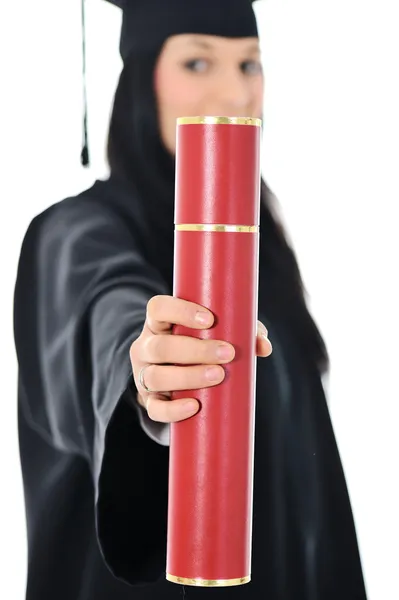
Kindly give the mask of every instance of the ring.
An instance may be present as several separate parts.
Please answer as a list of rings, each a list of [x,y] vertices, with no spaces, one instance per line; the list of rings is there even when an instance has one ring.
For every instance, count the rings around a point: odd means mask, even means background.
[[[152,365],[150,364],[146,364],[148,365],[144,365],[140,370],[139,375],[139,382],[143,389],[148,393],[157,393],[156,390],[153,390],[149,389],[145,383],[144,379],[144,375],[145,369]]]

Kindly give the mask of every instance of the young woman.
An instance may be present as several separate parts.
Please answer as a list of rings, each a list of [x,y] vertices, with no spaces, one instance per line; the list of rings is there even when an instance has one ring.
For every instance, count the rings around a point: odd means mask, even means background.
[[[262,116],[263,80],[255,15],[248,0],[215,0],[139,0],[125,3],[121,42],[124,66],[116,93],[109,134],[110,177],[78,196],[58,203],[33,220],[22,247],[15,297],[15,334],[19,363],[19,417],[21,457],[25,490],[29,548],[27,599],[88,600],[167,599],[217,594],[219,598],[285,600],[362,600],[366,597],[350,503],[321,381],[328,367],[327,351],[307,308],[297,261],[273,215],[273,198],[265,183],[262,188],[258,355],[254,503],[252,581],[246,585],[215,590],[181,586],[165,581],[169,423],[194,416],[199,407],[196,399],[170,401],[170,391],[217,385],[224,379],[223,365],[234,359],[234,348],[226,342],[203,341],[170,335],[173,323],[202,328],[212,326],[213,316],[207,309],[172,297],[175,122],[180,115]]]

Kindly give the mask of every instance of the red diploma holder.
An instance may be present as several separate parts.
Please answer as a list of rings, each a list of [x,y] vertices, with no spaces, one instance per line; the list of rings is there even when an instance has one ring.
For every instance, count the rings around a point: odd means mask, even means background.
[[[261,120],[252,118],[208,117],[180,118],[177,125],[175,222],[174,296],[205,306],[215,315],[215,323],[211,329],[200,331],[176,325],[173,333],[201,338],[227,341],[234,345],[236,353],[234,360],[225,366],[225,381],[214,387],[173,393],[173,399],[193,397],[200,401],[200,412],[186,420],[171,425],[166,579],[179,584],[208,587],[240,585],[250,582],[251,572],[256,357],[256,341],[258,298]]]

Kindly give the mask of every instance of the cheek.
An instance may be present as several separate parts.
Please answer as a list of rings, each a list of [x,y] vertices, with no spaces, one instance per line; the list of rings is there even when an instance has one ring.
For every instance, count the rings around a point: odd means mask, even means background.
[[[160,68],[155,71],[155,81],[154,81],[157,98],[161,135],[166,146],[173,154],[175,150],[176,122],[178,117],[195,115],[199,113],[202,101],[201,97],[203,92],[184,71],[180,69],[167,68]]]
[[[254,86],[253,93],[253,99],[254,107],[256,114],[261,115],[263,111],[264,97],[264,82],[263,78],[257,81]]]
[[[202,103],[203,90],[199,89],[191,77],[182,71],[176,69],[167,71],[158,70],[156,74],[155,82],[160,111],[164,118],[171,118],[175,119],[180,116],[192,115],[192,111]]]

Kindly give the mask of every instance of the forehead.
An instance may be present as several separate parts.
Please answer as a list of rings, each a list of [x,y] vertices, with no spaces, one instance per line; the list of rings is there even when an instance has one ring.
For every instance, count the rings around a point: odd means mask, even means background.
[[[260,48],[259,41],[257,37],[229,38],[220,36],[193,34],[179,34],[169,38],[166,45],[173,51],[196,50],[221,51],[253,53],[260,53]]]

